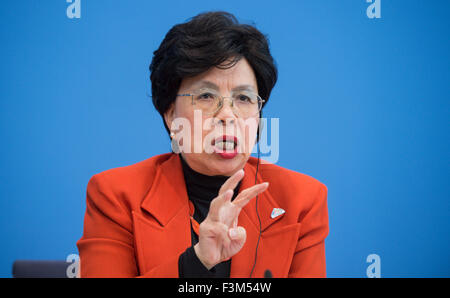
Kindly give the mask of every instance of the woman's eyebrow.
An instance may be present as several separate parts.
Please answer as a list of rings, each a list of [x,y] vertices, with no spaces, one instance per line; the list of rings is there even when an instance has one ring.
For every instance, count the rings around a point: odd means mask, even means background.
[[[240,85],[232,89],[232,91],[250,91],[257,92],[253,89],[255,88],[251,85]]]
[[[219,87],[215,84],[209,81],[201,81],[197,83],[194,86],[198,88],[207,88],[217,90],[219,90]]]
[[[219,90],[219,87],[215,84],[213,82],[207,81],[201,81],[193,86],[200,88],[207,88],[215,90]],[[244,84],[242,85],[240,85],[233,88],[232,91],[251,91],[255,92],[254,88],[252,85]]]

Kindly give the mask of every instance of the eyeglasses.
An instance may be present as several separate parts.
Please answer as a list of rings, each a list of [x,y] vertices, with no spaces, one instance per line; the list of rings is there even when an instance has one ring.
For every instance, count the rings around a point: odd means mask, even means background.
[[[230,104],[233,111],[236,115],[245,118],[257,115],[260,111],[265,100],[264,100],[257,94],[250,91],[240,91],[230,97],[226,97],[222,96],[215,91],[208,89],[200,89],[192,93],[178,94],[176,96],[186,96],[191,97],[192,104],[201,109],[204,114],[209,115],[214,115],[223,107],[225,98],[230,99],[231,103]]]

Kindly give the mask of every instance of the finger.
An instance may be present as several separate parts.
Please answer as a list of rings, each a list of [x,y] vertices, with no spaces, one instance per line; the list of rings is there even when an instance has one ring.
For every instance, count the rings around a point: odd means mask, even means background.
[[[223,193],[228,190],[231,189],[235,189],[237,185],[242,179],[244,177],[244,173],[243,169],[241,169],[228,178],[224,184],[222,186],[219,191],[219,194]]]
[[[223,205],[227,202],[230,202],[233,195],[233,190],[228,190],[211,201],[210,208],[207,217],[214,221],[219,221],[220,217],[220,210]]]
[[[240,226],[238,227],[229,229],[228,232],[230,239],[234,241],[245,242],[246,238],[246,229]]]
[[[246,189],[240,193],[236,199],[231,203],[238,207],[242,208],[249,203],[249,201],[255,197],[257,195],[263,192],[267,189],[269,184],[268,182],[264,182],[264,183],[259,184]]]
[[[230,246],[232,240],[229,237],[228,232],[229,228],[227,225],[220,223],[210,223],[200,229],[199,242],[199,246],[196,250],[197,255],[202,262],[203,263],[212,264],[211,268],[218,263],[223,261],[222,259],[224,256],[224,249]]]

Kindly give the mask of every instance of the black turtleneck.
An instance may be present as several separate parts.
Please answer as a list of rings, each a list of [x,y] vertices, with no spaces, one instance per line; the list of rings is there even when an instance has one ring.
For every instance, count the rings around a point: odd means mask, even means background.
[[[208,176],[197,172],[190,168],[181,155],[180,156],[181,163],[186,184],[187,192],[189,199],[193,204],[195,209],[193,217],[200,224],[206,217],[209,211],[210,202],[218,195],[220,188],[229,177],[225,176]],[[209,270],[203,265],[196,255],[193,247],[198,241],[198,237],[191,227],[192,246],[187,249],[179,258],[179,276],[183,278],[194,277],[229,277],[230,272],[231,260],[226,261],[218,264]],[[236,197],[239,191],[240,183],[235,187],[232,201]]]

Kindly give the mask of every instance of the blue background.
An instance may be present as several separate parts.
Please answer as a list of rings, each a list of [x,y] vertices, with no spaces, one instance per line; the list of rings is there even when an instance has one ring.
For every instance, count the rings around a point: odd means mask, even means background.
[[[450,1],[381,0],[381,19],[369,19],[366,14],[366,0],[254,1],[132,1],[81,0],[81,19],[69,19],[66,15],[67,1],[7,0],[0,3],[0,170],[0,240],[0,276],[9,277],[14,259],[65,259],[69,254],[77,253],[76,242],[82,234],[87,182],[93,174],[115,167],[128,165],[170,150],[168,138],[159,115],[153,108],[150,98],[149,65],[154,51],[172,26],[206,10],[226,10],[233,13],[243,22],[254,22],[258,28],[269,36],[272,53],[279,67],[279,80],[264,111],[265,117],[280,117],[280,152],[279,165],[313,176],[327,185],[330,229],[326,242],[327,272],[329,277],[366,277],[367,255],[374,253],[381,257],[381,277],[450,277],[449,204],[449,160],[450,34]]]

